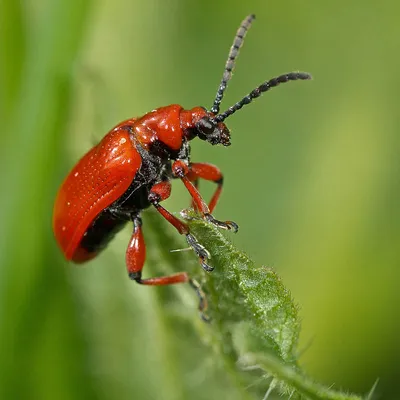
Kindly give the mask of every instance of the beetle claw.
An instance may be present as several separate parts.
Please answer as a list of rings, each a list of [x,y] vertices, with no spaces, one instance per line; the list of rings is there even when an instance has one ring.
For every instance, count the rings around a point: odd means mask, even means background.
[[[232,232],[237,233],[239,229],[238,223],[237,225],[235,222],[231,221],[226,221],[225,223],[228,227],[228,229],[234,231]]]
[[[227,221],[223,222],[216,219],[210,214],[204,214],[204,218],[209,222],[217,227],[221,229],[230,230],[237,234],[239,227],[235,222],[231,221]]]
[[[210,272],[214,270],[214,267],[208,265],[206,261],[212,256],[210,254],[205,247],[201,245],[193,235],[189,233],[186,237],[188,243],[193,249],[197,255],[200,259],[200,263],[202,267],[205,271]]]
[[[200,311],[200,316],[202,320],[206,323],[210,323],[211,321],[211,319],[207,314],[202,311]]]
[[[201,245],[193,235],[189,233],[189,234],[186,235],[186,237],[188,244],[192,247],[195,252],[201,259],[206,260],[211,257],[210,253],[208,251],[205,247]]]
[[[212,272],[214,269],[215,268],[209,265],[203,260],[200,261],[200,262],[203,269],[207,272]]]
[[[200,316],[203,321],[207,323],[211,321],[210,317],[207,315],[206,311],[208,307],[208,305],[207,298],[200,285],[196,280],[190,278],[189,282],[190,286],[195,290],[197,295],[199,299],[199,308]]]

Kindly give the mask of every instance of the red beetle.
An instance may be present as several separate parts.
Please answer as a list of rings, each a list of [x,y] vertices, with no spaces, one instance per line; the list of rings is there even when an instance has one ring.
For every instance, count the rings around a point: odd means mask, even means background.
[[[213,270],[207,263],[208,252],[191,233],[188,226],[159,204],[170,196],[171,189],[170,178],[180,178],[192,197],[194,206],[205,220],[221,228],[237,231],[238,227],[233,221],[222,222],[211,216],[221,194],[223,176],[219,169],[211,164],[190,162],[190,150],[189,141],[197,137],[214,145],[230,146],[230,134],[224,120],[263,93],[278,85],[290,81],[311,79],[310,73],[293,72],[279,76],[263,83],[238,102],[220,114],[220,104],[245,35],[255,16],[250,14],[242,23],[234,39],[215,100],[210,110],[199,106],[186,111],[179,105],[171,105],[154,110],[141,117],[129,119],[119,124],[114,128],[76,164],[61,186],[55,202],[53,218],[53,227],[56,238],[67,260],[77,263],[83,263],[95,257],[128,221],[133,221],[133,232],[126,254],[126,261],[129,277],[139,283],[146,285],[163,285],[188,282],[195,288],[200,298],[200,310],[205,309],[205,301],[199,285],[184,272],[162,277],[142,279],[142,271],[145,260],[145,245],[142,233],[140,213],[151,205],[184,236],[199,258],[202,266],[207,272]],[[209,204],[205,203],[197,189],[199,178],[217,183],[217,188]]]

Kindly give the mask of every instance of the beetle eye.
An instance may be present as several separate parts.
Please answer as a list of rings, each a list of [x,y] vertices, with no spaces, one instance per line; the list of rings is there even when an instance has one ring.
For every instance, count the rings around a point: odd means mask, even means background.
[[[203,117],[197,122],[196,127],[200,134],[202,134],[206,136],[209,135],[211,135],[214,131],[216,127],[214,123],[207,117]]]

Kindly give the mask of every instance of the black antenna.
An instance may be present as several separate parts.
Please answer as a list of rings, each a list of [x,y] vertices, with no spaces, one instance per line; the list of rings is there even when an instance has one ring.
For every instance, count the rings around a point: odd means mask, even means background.
[[[220,84],[212,107],[210,111],[215,114],[218,114],[220,109],[220,104],[222,100],[223,96],[229,80],[231,79],[233,69],[235,65],[235,61],[239,53],[240,48],[243,44],[244,38],[254,19],[255,19],[255,15],[251,14],[244,19],[239,28],[237,32],[230,50],[227,61],[225,67],[222,79]]]
[[[304,72],[292,72],[276,77],[263,83],[259,86],[253,90],[246,96],[241,100],[229,108],[224,112],[215,116],[213,119],[216,123],[224,121],[228,117],[244,106],[252,102],[252,100],[261,96],[261,94],[282,83],[299,80],[309,80],[313,78],[309,73]]]

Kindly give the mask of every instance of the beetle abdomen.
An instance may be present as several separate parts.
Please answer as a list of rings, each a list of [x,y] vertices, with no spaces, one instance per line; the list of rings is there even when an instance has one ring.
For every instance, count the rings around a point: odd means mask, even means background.
[[[125,225],[127,221],[115,216],[107,209],[102,212],[98,216],[87,229],[78,247],[72,257],[72,261],[79,263],[87,261],[91,259],[104,249],[113,238]]]

